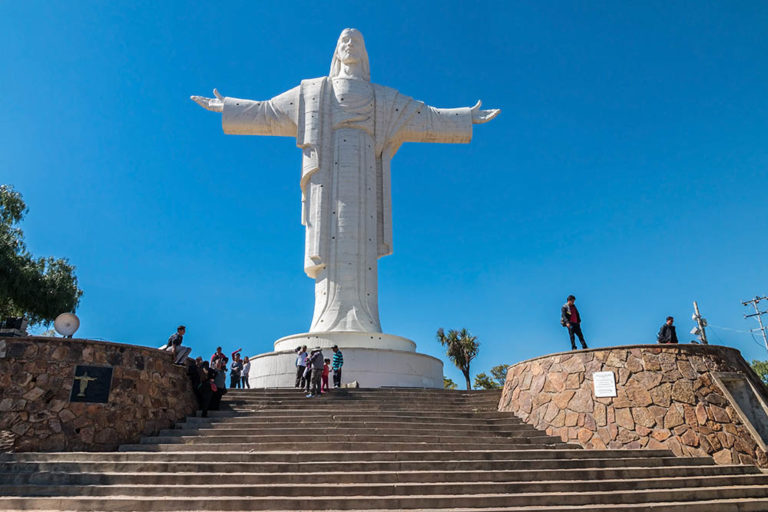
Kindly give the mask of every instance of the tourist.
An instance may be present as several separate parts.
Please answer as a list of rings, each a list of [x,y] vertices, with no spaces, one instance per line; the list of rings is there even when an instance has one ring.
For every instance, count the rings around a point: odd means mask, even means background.
[[[215,382],[216,371],[209,367],[209,363],[207,361],[203,361],[201,365],[201,376],[202,378],[200,386],[200,401],[201,417],[207,417],[214,395],[217,390]]]
[[[194,361],[190,359],[187,369],[187,374],[189,378],[198,404],[198,409],[201,404],[201,394],[200,387],[203,375],[201,370],[202,358],[198,356]]]
[[[250,389],[249,380],[249,373],[251,364],[248,356],[245,356],[243,362],[243,367],[241,375],[241,388],[244,389],[246,388]]]
[[[222,397],[227,393],[226,384],[226,367],[228,360],[225,355],[223,358],[217,358],[214,368],[216,371],[214,382],[216,390],[213,394],[210,409],[213,410],[219,410]]]
[[[296,374],[295,387],[298,388],[303,389],[305,385],[304,374],[306,369],[307,353],[307,349],[306,345],[301,347],[297,347],[296,351],[297,355],[296,364],[297,369]]]
[[[311,384],[311,392],[305,396],[308,398],[316,397],[321,395],[321,379],[323,371],[323,355],[320,347],[316,347],[312,352],[308,362],[308,368],[311,368],[311,376],[310,380]]]
[[[240,358],[239,351],[242,349],[238,349],[238,351],[233,352],[233,360],[230,366],[230,388],[235,389],[240,387],[240,380],[243,364]]]
[[[311,391],[311,376],[312,366],[310,360],[311,355],[307,358],[307,362],[303,376],[302,381],[302,388],[305,393],[309,394]],[[315,352],[313,350],[312,354]]]
[[[329,382],[330,364],[331,360],[325,357],[324,362],[322,376],[322,384],[321,393],[327,392],[329,388]]]
[[[567,302],[562,306],[561,313],[561,324],[568,329],[569,336],[572,350],[577,350],[575,342],[575,336],[578,336],[583,349],[587,349],[588,348],[581,329],[581,318],[578,310],[575,305],[575,296],[569,295],[567,298]]]
[[[676,333],[676,329],[674,325],[673,326],[674,319],[672,316],[668,316],[665,323],[662,326],[657,336],[658,343],[663,344],[678,344],[678,339]]]
[[[177,331],[169,337],[165,350],[173,352],[174,358],[174,364],[183,366],[188,355],[191,351],[191,348],[182,346],[183,338],[187,328],[183,325],[177,326]]]
[[[211,357],[210,360],[210,366],[215,368],[216,363],[219,359],[226,358],[222,351],[222,347],[219,346]]]
[[[343,359],[343,355],[337,345],[334,345],[332,348],[334,355],[332,360],[333,380],[334,384],[334,388],[340,388],[341,386],[342,373]]]

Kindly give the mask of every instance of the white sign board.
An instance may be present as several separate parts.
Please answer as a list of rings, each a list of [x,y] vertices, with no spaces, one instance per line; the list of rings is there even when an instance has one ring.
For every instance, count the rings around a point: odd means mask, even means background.
[[[593,378],[594,390],[595,397],[616,397],[617,395],[615,383],[615,377],[613,371],[607,371],[605,372],[595,372],[592,374]]]

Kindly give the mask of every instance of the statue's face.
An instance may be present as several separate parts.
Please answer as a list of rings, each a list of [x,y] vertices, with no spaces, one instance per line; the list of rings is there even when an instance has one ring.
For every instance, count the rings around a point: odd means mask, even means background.
[[[347,65],[359,62],[362,56],[363,40],[361,35],[358,31],[344,30],[340,38],[341,42],[339,49],[339,60]]]

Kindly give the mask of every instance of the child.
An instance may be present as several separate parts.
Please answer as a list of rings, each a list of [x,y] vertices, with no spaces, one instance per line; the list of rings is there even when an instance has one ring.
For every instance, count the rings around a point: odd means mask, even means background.
[[[322,385],[321,394],[324,394],[329,388],[329,381],[330,363],[330,359],[326,358],[324,361],[324,365],[322,375]]]

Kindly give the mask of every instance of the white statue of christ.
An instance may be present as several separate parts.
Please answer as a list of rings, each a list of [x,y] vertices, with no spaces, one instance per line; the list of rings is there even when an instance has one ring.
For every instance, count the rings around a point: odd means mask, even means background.
[[[377,259],[392,253],[390,161],[403,142],[467,143],[471,140],[473,124],[484,123],[494,118],[500,110],[480,110],[480,101],[472,108],[440,109],[400,94],[396,90],[370,82],[370,68],[362,34],[355,29],[344,29],[339,37],[328,77],[303,80],[300,85],[267,101],[260,101],[223,97],[214,89],[215,98],[192,96],[193,100],[208,110],[222,113],[223,131],[228,134],[288,136],[296,138],[298,147],[304,151],[300,185],[302,193],[302,223],[306,228],[304,268],[307,275],[315,280],[315,306],[310,332],[381,332],[377,295]]]

